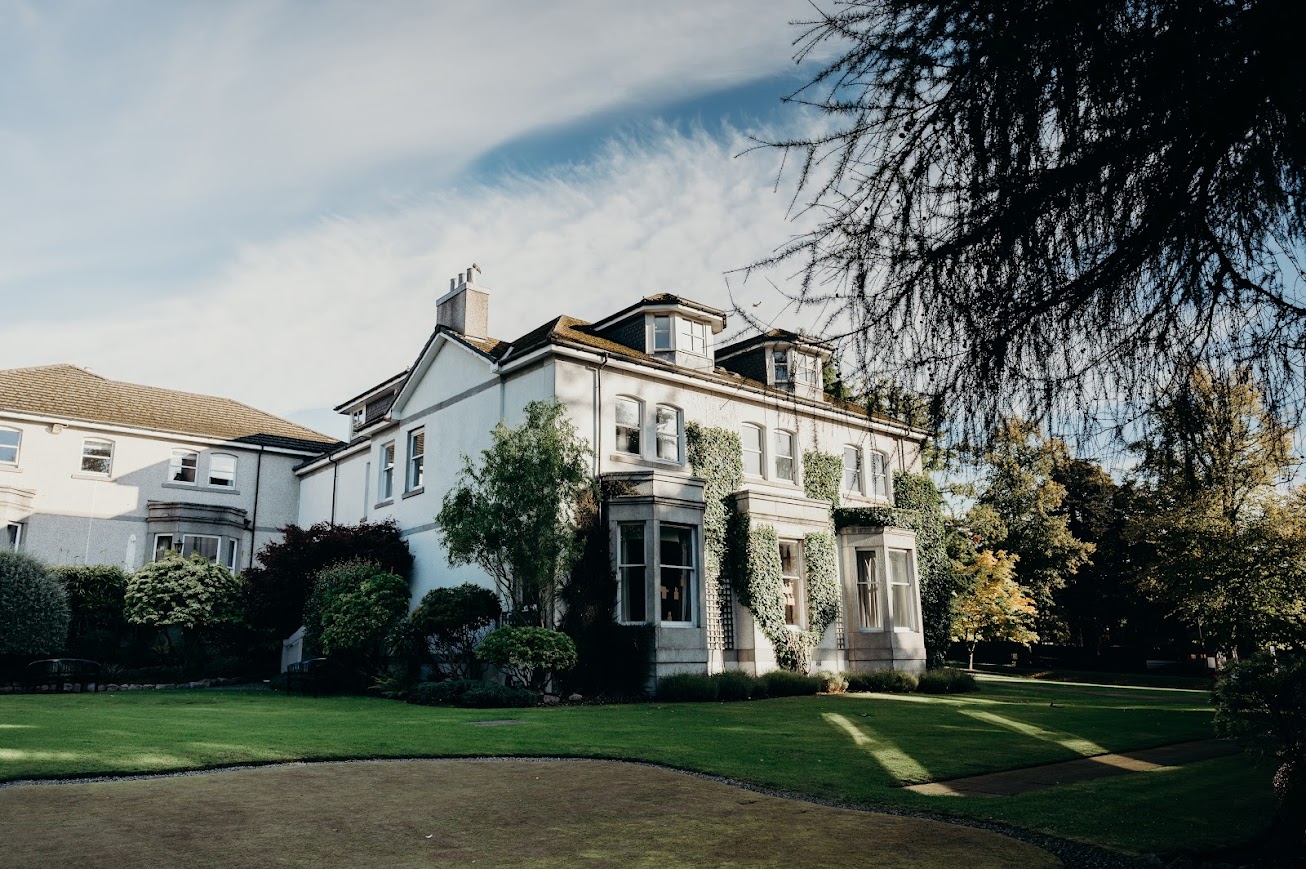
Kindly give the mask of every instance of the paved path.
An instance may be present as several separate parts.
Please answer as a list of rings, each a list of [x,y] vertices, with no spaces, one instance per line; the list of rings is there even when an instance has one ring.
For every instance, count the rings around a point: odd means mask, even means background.
[[[1226,740],[1209,739],[1174,744],[1130,752],[1105,754],[1059,763],[911,786],[905,789],[928,795],[983,797],[1010,796],[1037,789],[1133,772],[1147,771],[1237,753],[1238,745]]]

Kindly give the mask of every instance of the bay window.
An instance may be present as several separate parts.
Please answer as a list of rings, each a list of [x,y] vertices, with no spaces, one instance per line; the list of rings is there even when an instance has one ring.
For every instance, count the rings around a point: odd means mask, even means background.
[[[882,628],[880,613],[876,554],[874,550],[857,550],[855,554],[856,563],[857,596],[860,627],[870,629]]]
[[[690,623],[693,619],[692,598],[695,585],[696,570],[693,541],[694,530],[687,526],[661,525],[659,531],[659,590],[660,618],[661,622]]]
[[[782,583],[782,594],[785,613],[785,624],[791,626],[800,626],[801,611],[803,594],[802,571],[800,561],[801,544],[796,541],[779,541],[779,549]]]
[[[895,630],[917,631],[913,570],[910,550],[896,549],[889,549],[887,562],[891,604],[891,616]]]
[[[621,620],[628,622],[647,622],[647,580],[644,523],[636,523],[620,523],[619,530],[618,562],[621,600]]]

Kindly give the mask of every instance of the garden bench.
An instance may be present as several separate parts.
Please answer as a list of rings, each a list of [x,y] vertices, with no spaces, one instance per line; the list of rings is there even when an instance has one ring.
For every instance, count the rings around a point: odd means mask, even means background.
[[[35,692],[39,685],[53,685],[58,693],[64,693],[66,683],[77,685],[83,693],[92,682],[98,690],[100,680],[101,664],[93,660],[74,658],[53,658],[34,661],[28,664],[25,674],[25,683],[28,690]]]
[[[297,689],[306,694],[311,692],[313,696],[318,696],[329,677],[330,671],[328,659],[323,657],[319,657],[289,664],[286,673],[286,690],[288,695]]]

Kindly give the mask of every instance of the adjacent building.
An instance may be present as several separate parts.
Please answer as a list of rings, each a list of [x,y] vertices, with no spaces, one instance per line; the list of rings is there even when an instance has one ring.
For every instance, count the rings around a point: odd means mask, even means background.
[[[299,488],[293,467],[335,445],[337,440],[232,400],[115,381],[71,365],[53,365],[0,371],[0,545],[20,549],[50,564],[116,564],[133,571],[168,550],[197,553],[237,571],[250,565],[256,552],[299,516]]]

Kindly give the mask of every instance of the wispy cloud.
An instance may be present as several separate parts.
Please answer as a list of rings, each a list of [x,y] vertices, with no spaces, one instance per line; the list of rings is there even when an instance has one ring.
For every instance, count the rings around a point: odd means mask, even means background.
[[[164,292],[178,276],[225,259],[236,244],[276,236],[315,212],[374,207],[382,195],[438,187],[489,148],[540,129],[622,106],[656,103],[757,78],[788,66],[790,32],[785,22],[803,7],[792,0],[670,0],[653,4],[616,4],[594,0],[476,4],[433,3],[277,2],[13,4],[0,9],[0,219],[0,293],[13,298],[7,316],[26,317],[39,307],[32,298],[65,305],[104,304],[106,295],[138,298]]]
[[[476,261],[491,292],[490,329],[495,336],[510,339],[562,312],[593,320],[642,295],[668,289],[723,306],[730,301],[724,272],[764,255],[793,231],[784,214],[787,199],[771,189],[778,163],[771,153],[735,157],[748,143],[739,133],[713,134],[656,126],[610,144],[594,161],[539,176],[511,176],[490,184],[455,187],[436,194],[398,198],[383,208],[326,218],[270,242],[245,245],[218,277],[178,285],[174,296],[90,311],[68,310],[39,322],[0,325],[6,366],[72,360],[112,377],[235,397],[271,411],[315,421],[306,411],[330,405],[408,365],[435,323],[435,303],[454,273]],[[777,315],[780,303],[767,283],[743,285],[733,279],[739,300],[765,320]]]

